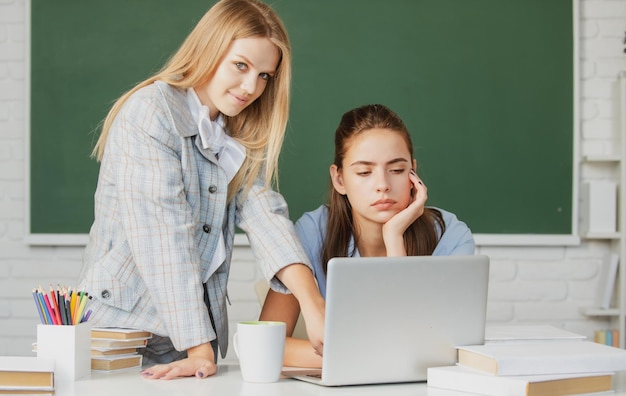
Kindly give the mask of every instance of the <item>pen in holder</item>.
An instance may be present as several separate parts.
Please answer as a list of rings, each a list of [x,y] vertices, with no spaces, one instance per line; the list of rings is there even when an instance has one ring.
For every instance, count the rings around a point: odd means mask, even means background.
[[[89,298],[86,292],[73,292],[69,289],[59,287],[55,293],[51,285],[49,296],[40,288],[33,290],[33,297],[42,323],[37,326],[37,357],[55,359],[55,380],[68,380],[73,381],[91,374],[91,324],[87,321],[90,311],[85,309]]]

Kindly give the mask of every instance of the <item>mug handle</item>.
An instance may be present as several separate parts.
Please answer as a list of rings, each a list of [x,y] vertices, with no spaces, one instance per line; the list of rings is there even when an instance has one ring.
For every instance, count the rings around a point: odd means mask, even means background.
[[[235,332],[235,334],[233,336],[233,346],[236,354],[239,359],[238,345],[237,340],[237,332]]]

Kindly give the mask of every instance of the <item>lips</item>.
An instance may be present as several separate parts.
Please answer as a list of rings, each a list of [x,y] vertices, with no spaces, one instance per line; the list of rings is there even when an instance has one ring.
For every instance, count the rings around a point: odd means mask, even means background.
[[[245,105],[247,102],[247,97],[233,94],[232,96],[234,97],[237,102],[241,105]]]
[[[381,199],[374,202],[371,206],[383,210],[391,208],[394,204],[395,206],[396,201],[391,199]]]

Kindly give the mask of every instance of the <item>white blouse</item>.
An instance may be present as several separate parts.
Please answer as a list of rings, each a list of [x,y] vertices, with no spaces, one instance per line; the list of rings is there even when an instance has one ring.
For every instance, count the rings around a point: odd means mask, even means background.
[[[224,128],[224,120],[221,112],[215,120],[210,120],[208,107],[202,104],[193,88],[188,88],[187,93],[187,100],[191,113],[198,128],[202,144],[204,149],[208,149],[216,156],[219,165],[224,171],[227,177],[229,183],[241,167],[246,156],[246,151],[244,146],[227,134]],[[203,282],[206,282],[209,278],[225,260],[226,256],[225,242],[222,232],[219,232],[219,239],[210,265]]]

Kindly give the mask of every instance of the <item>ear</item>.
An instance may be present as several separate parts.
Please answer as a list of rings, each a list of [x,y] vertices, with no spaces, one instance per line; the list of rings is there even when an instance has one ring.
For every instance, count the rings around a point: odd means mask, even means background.
[[[415,157],[412,161],[413,170],[417,173],[417,165]]]
[[[342,172],[334,163],[333,165],[331,165],[329,170],[330,172],[331,179],[333,186],[338,193],[342,195],[346,195],[345,188],[344,188]]]

